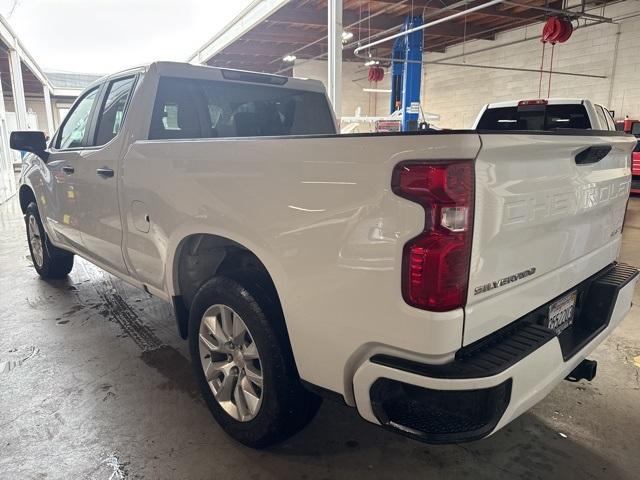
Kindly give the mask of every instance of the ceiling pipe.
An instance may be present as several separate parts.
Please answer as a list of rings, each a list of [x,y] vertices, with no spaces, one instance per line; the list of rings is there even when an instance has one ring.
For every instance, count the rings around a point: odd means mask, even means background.
[[[492,0],[481,5],[464,10],[443,18],[437,19],[410,30],[391,35],[381,39],[359,47],[354,50],[354,54],[361,58],[365,58],[358,54],[362,51],[408,34],[414,31],[426,29],[432,26],[458,18],[494,5],[499,3],[503,3],[512,6],[525,7],[547,13],[552,13],[570,16],[574,18],[584,18],[596,21],[600,23],[617,23],[612,18],[581,12],[575,12],[571,10],[572,6],[564,10],[556,9],[546,6],[539,6],[520,3],[508,0]],[[462,0],[439,11],[446,11],[469,3],[474,0]],[[392,31],[397,28],[387,30]]]
[[[503,2],[504,4],[505,0],[492,0],[482,4],[453,14],[448,16],[431,21],[419,26],[378,40],[359,47],[354,50],[354,55],[359,56],[358,54],[364,50],[367,50],[373,47],[397,38],[405,36],[418,31],[424,30],[430,27],[453,20],[457,18],[465,16],[469,14],[489,7]]]
[[[355,22],[343,27],[345,31],[346,30],[356,27],[370,19],[374,18],[385,13],[390,10],[406,3],[409,0],[402,0],[396,4],[392,4],[374,13],[362,18]],[[328,35],[325,35],[290,52],[290,54],[295,54],[328,38]],[[276,59],[269,62],[268,64],[278,63],[279,59]],[[392,31],[397,30],[401,28],[401,25],[389,30]]]
[[[459,0],[459,1],[442,8],[437,11],[425,16],[424,19],[431,18],[443,12],[463,6],[475,0]],[[357,22],[344,27],[346,29],[359,24],[369,19],[386,12],[389,8],[396,7],[404,3],[409,0],[404,0],[398,4],[394,4],[375,13],[368,17],[364,17]],[[367,40],[378,37],[402,28],[402,24],[369,36]],[[301,65],[310,61],[326,58],[327,53],[323,53],[300,61],[296,65]],[[327,38],[327,36],[325,36],[291,52],[292,54],[297,53],[306,48]],[[357,40],[344,46],[345,49],[357,45],[361,42]],[[497,26],[480,33],[489,33],[501,28],[501,26]],[[276,74],[282,73],[290,69],[290,67],[279,69]],[[275,59],[268,63],[272,64],[277,62],[281,59]],[[389,59],[381,59],[385,60]]]
[[[539,38],[537,37],[531,37],[510,42],[481,49],[463,54],[455,55],[431,62],[424,62],[427,63],[433,63],[437,64],[441,61],[481,52],[498,48]],[[598,20],[593,23],[587,24],[580,28],[585,28],[603,23],[616,23],[621,20],[623,20],[627,17],[613,18],[601,17],[596,15],[584,14],[585,18],[590,17],[596,17]],[[441,12],[457,8],[469,3],[474,0],[461,0],[441,9],[437,12],[435,12],[424,17],[425,18],[429,18]],[[387,30],[371,35],[366,39],[369,40],[393,31],[400,29],[403,25],[398,25]],[[315,60],[323,59],[328,54],[324,53],[312,57],[308,59],[304,59],[298,62],[299,65]],[[528,5],[504,0],[504,3],[510,3],[516,6],[534,8],[530,5]],[[545,12],[552,13],[549,7],[543,7],[535,7],[535,9],[540,10],[541,14]],[[375,56],[371,59],[382,61],[392,61],[388,58]],[[498,29],[502,26],[493,27],[479,33],[489,33]],[[580,12],[572,12],[568,9],[567,12],[572,14],[575,17],[581,17],[584,15]],[[344,46],[346,48],[357,45],[358,41],[356,41]],[[276,74],[284,72],[290,68],[290,67],[278,70]],[[619,3],[624,0],[618,0],[608,3],[611,4]],[[297,53],[308,45],[306,45],[296,50]],[[326,36],[312,43],[316,43],[326,38]],[[470,13],[470,9],[459,13]],[[403,32],[395,36],[394,38],[404,34],[407,32]],[[368,48],[368,45],[364,45],[361,49]],[[382,11],[377,12],[377,14],[383,13],[386,9]],[[396,6],[405,2],[403,1],[393,6]],[[444,20],[450,19],[452,17],[446,17]],[[353,24],[354,26],[361,22],[357,22]],[[360,58],[368,58],[359,55]],[[381,42],[388,40],[386,39],[382,39]],[[362,19],[362,21],[367,19],[368,17]],[[520,29],[524,27],[516,27]],[[372,17],[377,15],[373,14]],[[272,63],[278,60],[276,60],[271,62]]]
[[[578,12],[575,12],[570,9],[577,7],[575,6],[570,6],[565,9],[556,9],[551,7],[526,4],[516,2],[508,0],[504,0],[504,4],[512,6],[522,7],[526,7],[530,9],[538,10],[550,13],[567,16],[575,18],[584,18],[606,23],[616,23],[613,19],[602,16],[590,14],[584,11],[585,5],[584,1],[578,6],[582,6],[582,11]]]
[[[475,0],[459,0],[459,1],[449,5],[443,7],[438,9],[438,10],[424,16],[424,7],[423,10],[423,21],[437,16],[442,13],[462,7]],[[404,26],[401,24],[396,26],[392,27],[380,32],[371,35],[365,40],[369,40],[387,35],[395,31],[399,30]],[[351,45],[352,46],[358,43],[357,42],[353,42]]]

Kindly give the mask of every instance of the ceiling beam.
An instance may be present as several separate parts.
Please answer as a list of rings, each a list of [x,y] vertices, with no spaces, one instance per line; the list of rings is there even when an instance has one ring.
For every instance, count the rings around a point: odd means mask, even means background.
[[[318,32],[317,38],[326,35],[326,17],[322,10],[318,10],[308,7],[302,7],[294,8],[287,6],[282,8],[266,21],[265,23],[277,22],[304,25],[311,25],[324,28],[323,33]],[[465,30],[465,26],[460,23],[447,22],[449,23],[434,26],[429,28],[427,34],[451,37],[457,37],[461,38],[465,36],[469,39],[490,39],[492,35],[485,33],[486,27],[481,27],[473,25],[467,25]],[[385,30],[399,26],[402,22],[402,17],[383,14],[371,19],[371,30]],[[359,14],[356,12],[344,11],[343,20],[343,24],[348,25],[358,21]],[[362,24],[362,28],[363,34],[369,30],[369,21]]]
[[[316,31],[302,30],[279,26],[274,26],[268,29],[260,28],[254,29],[244,35],[240,40],[247,40],[263,42],[299,44],[305,44],[313,42],[323,35]],[[317,43],[326,44],[326,40]]]
[[[269,64],[262,62],[254,63],[250,62],[228,61],[216,61],[212,59],[207,64],[207,65],[220,68],[229,68],[259,72],[274,73],[285,67],[281,64]]]
[[[249,58],[252,56],[271,56],[275,57],[287,55],[292,52],[293,48],[287,44],[282,45],[265,43],[257,45],[255,43],[249,44],[241,44],[235,43],[220,52],[220,54],[245,56]],[[296,55],[316,56],[326,53],[326,49],[324,46],[315,44],[307,47]]]
[[[501,18],[522,20],[535,19],[544,15],[544,12],[529,9],[517,11],[504,5],[494,5],[473,13],[476,15],[481,15]],[[413,0],[403,5],[410,8],[413,2],[414,13],[420,14],[423,9],[431,14],[440,10],[446,5],[453,4],[456,0],[439,0],[440,3],[429,0]],[[375,3],[386,5],[398,4],[397,0],[371,0]],[[442,15],[456,13],[464,10],[464,8],[445,10]],[[558,0],[554,0],[548,3],[550,7],[560,5],[562,2]],[[540,6],[544,6],[545,2],[537,2]],[[523,4],[523,7],[527,6]]]

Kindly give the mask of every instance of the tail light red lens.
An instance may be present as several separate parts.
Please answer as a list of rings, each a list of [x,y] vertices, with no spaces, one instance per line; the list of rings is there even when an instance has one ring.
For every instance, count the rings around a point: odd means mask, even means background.
[[[474,187],[474,166],[471,160],[432,163],[420,162],[403,162],[394,169],[391,189],[398,195],[421,205],[425,212],[424,231],[405,245],[403,252],[402,281],[402,293],[406,302],[415,307],[432,311],[448,311],[464,306],[467,295],[472,238]]]

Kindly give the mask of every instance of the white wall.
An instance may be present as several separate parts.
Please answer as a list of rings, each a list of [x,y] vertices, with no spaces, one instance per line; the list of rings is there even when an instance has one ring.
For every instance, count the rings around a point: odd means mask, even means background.
[[[361,107],[361,114],[373,116],[389,114],[389,94],[369,93],[363,92],[362,88],[376,88],[375,84],[370,84],[367,78],[369,69],[360,63],[344,62],[342,67],[343,71],[342,80],[342,116],[354,116],[357,108]],[[301,59],[300,64],[294,65],[294,76],[321,80],[326,86],[327,80],[327,61],[311,61],[305,62]],[[389,81],[387,77],[379,83],[378,88],[388,88]]]
[[[46,135],[51,135],[55,132],[49,132],[48,127],[44,99],[42,98],[34,98],[28,97],[26,100],[26,106],[27,112],[32,112],[34,113],[37,125],[33,125],[33,128],[39,130],[44,131]],[[62,120],[59,115],[59,108],[69,107],[75,99],[73,98],[51,98],[53,112],[54,128],[58,127]],[[5,108],[7,113],[15,113],[13,98],[9,96],[10,97],[5,97]]]
[[[556,75],[552,77],[551,96],[588,98],[615,110],[616,118],[627,116],[640,119],[640,17],[621,20],[617,59],[614,63],[618,25],[604,24],[575,30],[568,42],[555,46],[553,70],[607,76],[603,79]],[[469,128],[481,107],[486,103],[504,100],[538,98],[539,73],[446,66],[426,63],[423,71],[422,104],[424,111],[439,114],[441,119],[436,125],[449,128]],[[542,46],[540,39],[542,23],[500,34],[494,41],[472,41],[465,45],[465,52],[531,37],[531,41],[449,60],[449,62],[540,69]],[[368,86],[367,69],[361,64],[343,63],[343,115],[352,115],[357,105],[362,106],[363,114],[388,115],[389,94],[376,94],[378,106],[377,111],[368,109],[369,94],[362,92],[362,87]],[[294,69],[295,76],[319,79],[326,83],[326,62],[316,61],[297,65]],[[625,2],[606,7],[604,17],[620,17],[640,12],[640,1],[629,0]],[[429,62],[462,53],[462,46],[449,48],[445,53],[432,53],[425,55],[424,61]],[[378,88],[390,88],[390,77],[388,72]],[[546,73],[543,78],[542,96],[546,97],[548,78]],[[551,47],[546,46],[545,70],[549,66]],[[592,10],[592,14],[602,14],[601,10]],[[358,82],[353,80],[365,77]]]

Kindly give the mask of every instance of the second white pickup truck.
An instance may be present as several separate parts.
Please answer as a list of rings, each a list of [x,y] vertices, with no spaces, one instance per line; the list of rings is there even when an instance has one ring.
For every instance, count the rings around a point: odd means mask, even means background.
[[[443,443],[479,439],[496,431],[537,403],[564,377],[593,379],[595,364],[584,359],[628,314],[638,271],[617,261],[631,177],[629,164],[636,138],[619,132],[598,130],[510,131],[447,131],[410,134],[337,135],[335,121],[321,82],[173,63],[156,63],[103,78],[84,92],[48,144],[41,132],[13,132],[11,147],[26,152],[19,193],[34,267],[43,278],[65,276],[73,267],[73,255],[79,255],[132,284],[174,304],[180,334],[189,340],[194,369],[209,409],[227,433],[247,446],[262,447],[284,439],[303,428],[316,412],[322,395],[342,400],[370,422],[426,442]]]

